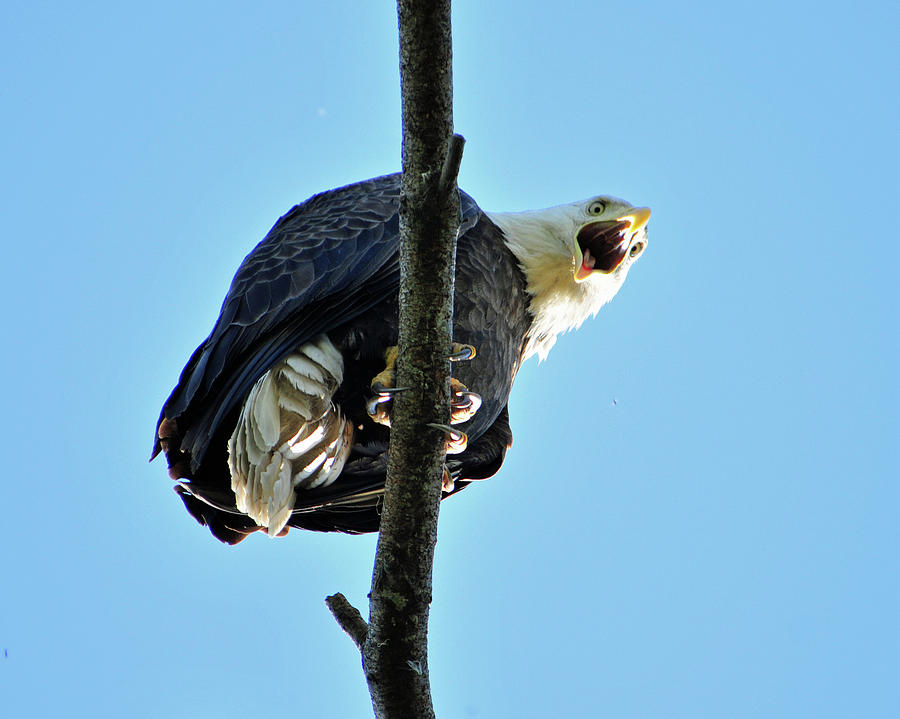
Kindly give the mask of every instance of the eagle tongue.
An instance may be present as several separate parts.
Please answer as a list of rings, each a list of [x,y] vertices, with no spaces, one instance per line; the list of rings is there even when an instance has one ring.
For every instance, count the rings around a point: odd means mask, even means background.
[[[591,254],[589,248],[585,248],[583,252],[582,267],[588,270],[592,270],[595,266],[596,260]]]

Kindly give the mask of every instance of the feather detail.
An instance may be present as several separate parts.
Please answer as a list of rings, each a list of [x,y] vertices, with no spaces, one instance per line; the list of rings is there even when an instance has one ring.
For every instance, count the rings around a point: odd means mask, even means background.
[[[228,445],[231,486],[235,494],[237,510],[245,513],[272,536],[278,535],[290,519],[294,504],[294,489],[327,486],[340,475],[352,444],[353,427],[332,404],[331,397],[343,378],[343,362],[340,354],[324,334],[315,341],[304,345],[269,370],[256,382],[244,404]]]

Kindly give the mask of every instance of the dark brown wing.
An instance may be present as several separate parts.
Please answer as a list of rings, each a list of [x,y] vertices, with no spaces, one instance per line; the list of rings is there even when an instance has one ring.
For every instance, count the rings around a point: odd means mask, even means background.
[[[176,488],[190,513],[222,540],[232,544],[258,528],[253,521],[236,510],[227,467],[226,444],[242,402],[257,379],[281,358],[321,333],[370,334],[371,317],[395,317],[399,284],[399,175],[389,175],[318,195],[287,212],[243,262],[233,281],[213,331],[192,356],[161,413],[153,455],[165,448],[173,477],[189,480]],[[455,340],[476,345],[479,356],[454,368],[454,374],[485,399],[482,408],[464,428],[470,439],[468,451],[454,458],[454,475],[461,480],[487,477],[499,468],[508,443],[509,428],[504,409],[521,357],[522,340],[529,324],[524,280],[499,231],[469,196],[462,193],[462,219],[457,257]],[[365,440],[356,444],[342,474],[330,487],[299,492],[290,526],[326,531],[364,532],[378,529],[378,503],[384,488],[386,440]],[[391,324],[376,337],[380,347],[396,343],[396,327]]]

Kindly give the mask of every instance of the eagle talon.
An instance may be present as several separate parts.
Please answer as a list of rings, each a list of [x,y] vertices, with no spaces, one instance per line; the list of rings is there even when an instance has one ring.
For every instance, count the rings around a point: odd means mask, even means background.
[[[465,361],[473,359],[477,353],[475,347],[471,345],[457,343],[453,342],[451,348],[451,353],[449,356],[450,361]]]
[[[402,387],[394,388],[385,386],[376,380],[372,382],[371,389],[375,394],[368,399],[366,403],[366,410],[370,417],[375,421],[386,426],[390,426],[390,419],[387,407],[379,407],[379,405],[392,401],[394,395],[406,391],[410,388]]]
[[[449,493],[453,491],[455,486],[454,480],[447,466],[445,465],[443,466],[441,490],[445,493]]]
[[[467,421],[473,417],[482,405],[482,399],[480,395],[471,391],[457,379],[451,377],[451,416],[450,425],[460,424]]]
[[[388,395],[382,401],[389,399],[391,395],[409,390],[411,388],[405,387],[389,387],[385,386],[379,382],[375,381],[371,384],[371,389],[379,395]]]
[[[377,422],[379,422],[379,417],[383,414],[387,414],[379,411],[378,405],[387,401],[391,398],[380,395],[374,395],[366,401],[366,410],[368,415]]]
[[[433,423],[428,423],[426,426],[445,432],[448,436],[445,442],[445,450],[447,454],[457,454],[462,452],[466,449],[468,438],[466,434],[448,425]]]
[[[460,399],[453,399],[451,402],[451,407],[455,410],[467,410],[474,407],[473,412],[480,408],[482,400],[481,396],[478,394],[467,390],[458,392],[454,396]]]

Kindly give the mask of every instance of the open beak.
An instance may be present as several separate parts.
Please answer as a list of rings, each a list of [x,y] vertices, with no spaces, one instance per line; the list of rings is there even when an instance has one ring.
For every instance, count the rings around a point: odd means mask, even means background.
[[[637,232],[646,226],[649,220],[652,211],[646,207],[641,208],[634,208],[627,214],[617,219],[620,221],[628,221],[630,224],[626,231],[629,241],[633,236]]]
[[[632,208],[628,213],[614,220],[593,222],[589,223],[580,229],[576,237],[576,263],[574,278],[576,282],[583,282],[596,271],[609,274],[619,267],[626,257],[635,235],[647,226],[651,212],[649,208]]]

